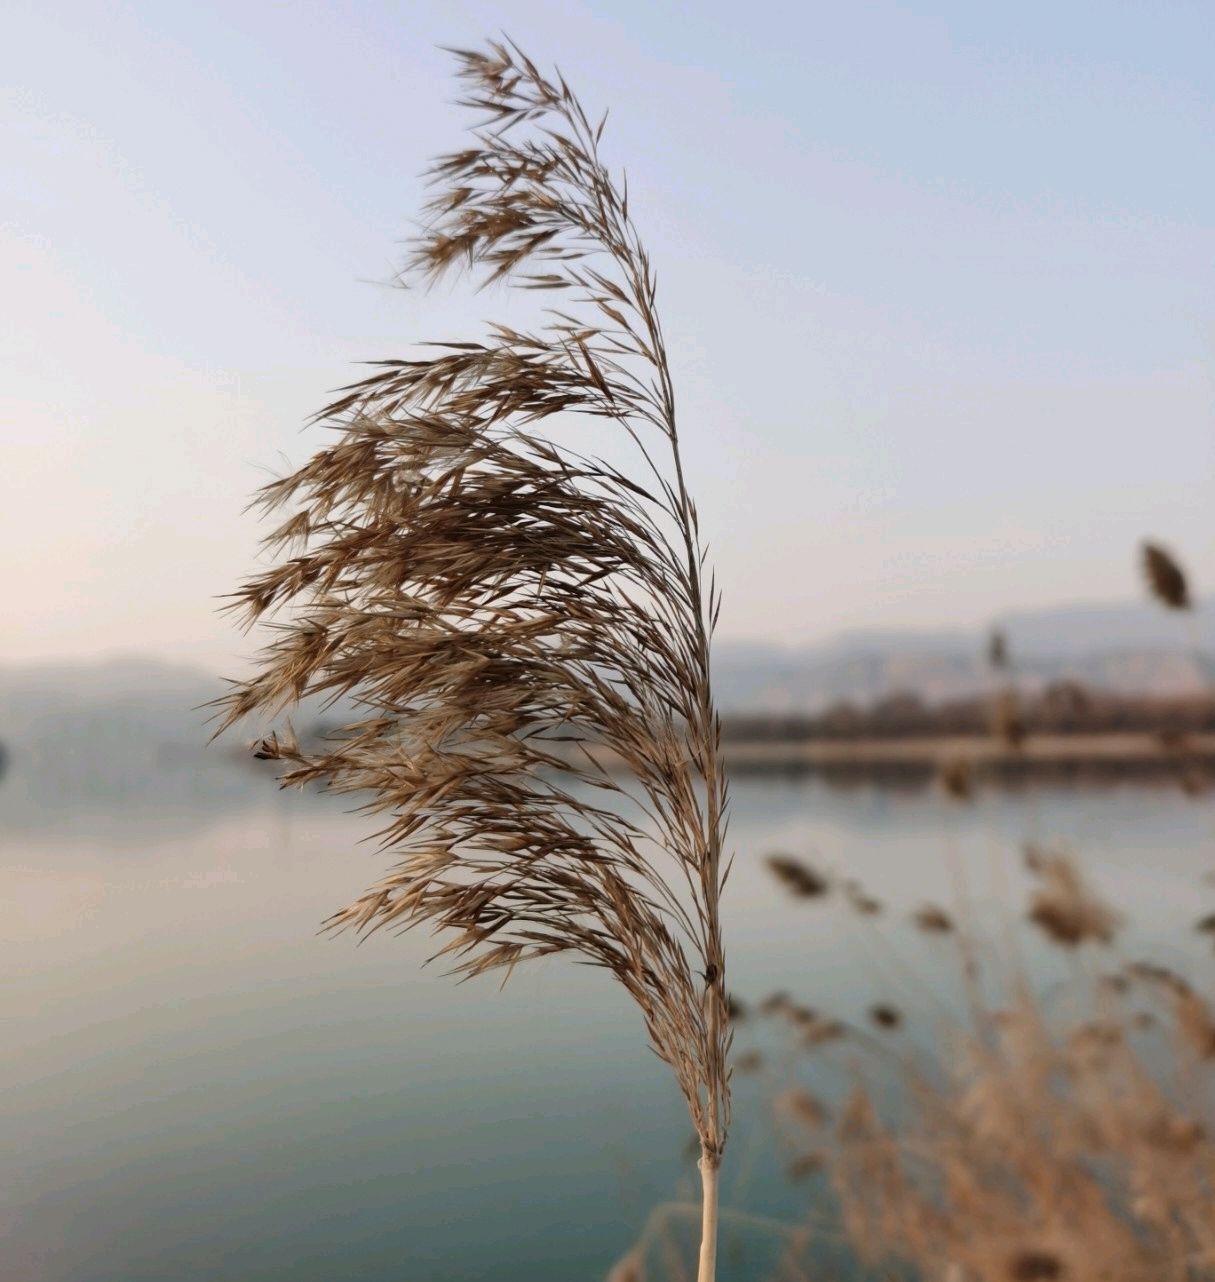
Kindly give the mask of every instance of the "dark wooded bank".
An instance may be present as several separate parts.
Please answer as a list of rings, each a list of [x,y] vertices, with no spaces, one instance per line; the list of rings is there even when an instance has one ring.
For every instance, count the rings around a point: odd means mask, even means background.
[[[1010,717],[1027,738],[1044,735],[1088,737],[1127,734],[1156,736],[1161,746],[1175,746],[1182,736],[1215,732],[1215,694],[1202,693],[1173,698],[1127,695],[1091,689],[1067,681],[1026,696],[1010,685],[981,696],[932,704],[911,693],[895,694],[866,707],[842,701],[818,714],[735,714],[723,718],[723,740],[727,743],[790,743],[979,737],[1007,730]]]

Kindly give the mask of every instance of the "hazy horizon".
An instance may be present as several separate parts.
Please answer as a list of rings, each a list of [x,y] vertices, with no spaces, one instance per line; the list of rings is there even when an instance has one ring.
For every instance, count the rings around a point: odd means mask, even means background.
[[[1195,598],[1192,610],[1180,613],[1168,612],[1142,594],[1137,599],[1069,601],[1010,611],[971,624],[955,620],[926,627],[885,625],[845,627],[800,641],[762,635],[722,637],[713,646],[718,659],[732,666],[775,651],[791,660],[834,653],[841,656],[883,643],[912,654],[921,642],[925,653],[950,653],[958,645],[969,649],[981,667],[985,662],[986,640],[992,628],[999,627],[1013,643],[1014,652],[1024,659],[1099,657],[1104,653],[1150,653],[1158,650],[1187,655],[1215,652],[1215,596]],[[233,678],[251,666],[262,640],[254,634],[229,650],[202,648],[158,651],[136,645],[76,654],[11,659],[0,656],[0,674],[86,673],[128,668],[135,674],[151,667],[195,677]]]
[[[593,110],[612,109],[604,149],[614,169],[627,168],[636,216],[654,258],[680,399],[686,465],[725,594],[721,638],[805,643],[857,629],[978,628],[995,616],[1055,603],[1136,599],[1138,541],[1152,536],[1177,551],[1200,594],[1215,589],[1210,563],[1215,457],[1215,178],[1203,163],[1215,122],[1209,59],[1215,12],[1204,6],[883,4],[785,6],[704,4],[695,13],[640,3],[418,3],[274,7],[69,4],[47,10],[18,0],[10,12],[0,113],[6,146],[0,268],[6,298],[0,384],[9,484],[0,512],[10,605],[0,664],[142,652],[227,671],[251,646],[214,607],[256,565],[257,524],[242,508],[267,475],[302,461],[323,436],[300,425],[364,360],[407,354],[416,340],[473,337],[520,305],[499,292],[406,294],[367,284],[389,278],[423,197],[419,172],[462,137],[446,44],[471,44],[504,27],[541,63],[557,62]]]

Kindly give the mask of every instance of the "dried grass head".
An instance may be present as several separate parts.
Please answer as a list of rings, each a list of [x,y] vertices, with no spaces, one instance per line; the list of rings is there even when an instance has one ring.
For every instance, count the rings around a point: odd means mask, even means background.
[[[790,856],[774,854],[767,856],[765,862],[769,870],[791,896],[802,899],[822,897],[830,891],[830,884],[828,879],[811,866]]]
[[[764,1058],[759,1051],[751,1050],[738,1055],[734,1063],[734,1067],[737,1072],[743,1074],[751,1074],[759,1072],[764,1067]]]
[[[940,763],[938,774],[939,782],[946,795],[956,800],[966,801],[973,797],[974,783],[974,774],[971,762],[967,757],[948,757]]]
[[[1189,609],[1192,604],[1186,576],[1180,565],[1171,553],[1160,545],[1145,540],[1141,546],[1142,566],[1150,592],[1161,604],[1170,609]]]
[[[781,1092],[772,1101],[773,1112],[779,1117],[785,1117],[812,1131],[820,1130],[830,1119],[830,1110],[818,1097],[801,1087],[792,1087]]]
[[[843,885],[845,899],[849,907],[859,915],[865,917],[871,917],[876,916],[882,912],[882,903],[868,892],[856,879],[847,879]]]
[[[822,1171],[825,1165],[825,1159],[821,1154],[814,1152],[807,1152],[796,1157],[789,1162],[786,1168],[786,1177],[793,1181],[800,1181],[808,1178]]]
[[[1032,845],[1026,849],[1025,866],[1037,877],[1038,885],[1031,899],[1029,917],[1051,940],[1066,947],[1075,947],[1087,940],[1108,944],[1122,924],[1122,916],[1098,898],[1087,885],[1073,861],[1064,853],[1046,851]]]
[[[425,924],[447,935],[440,950],[466,977],[558,953],[610,970],[639,1005],[654,1049],[677,1076],[710,1167],[719,1161],[729,1117],[727,1058],[730,1038],[718,901],[728,870],[721,856],[728,798],[710,681],[709,643],[720,600],[705,578],[696,510],[684,484],[672,380],[656,304],[655,273],[629,214],[628,196],[599,158],[604,122],[592,123],[560,74],[548,78],[511,43],[491,43],[484,51],[454,51],[467,105],[481,116],[467,147],[441,158],[429,173],[436,191],[403,277],[429,282],[453,271],[561,295],[535,333],[495,325],[481,340],[432,345],[433,354],[383,363],[317,416],[337,437],[303,467],[260,492],[264,509],[294,509],[267,541],[278,563],[245,584],[234,601],[249,625],[280,612],[277,638],[261,653],[259,670],[222,699],[223,728],[255,712],[277,715],[305,696],[354,700],[360,717],[310,752],[287,734],[266,739],[260,752],[285,764],[284,785],[317,782],[368,798],[364,810],[387,817],[378,837],[399,862],[389,876],[326,923],[363,932]],[[546,419],[573,413],[589,416],[635,450],[633,470],[576,453],[540,429]],[[603,747],[622,768],[611,774],[594,753]]]
[[[917,928],[925,933],[936,934],[948,934],[954,929],[953,919],[942,909],[935,905],[925,905],[915,912],[913,920]]]
[[[991,710],[993,734],[1011,749],[1016,750],[1022,746],[1027,736],[1027,730],[1019,699],[1013,690],[1002,690],[993,697]]]
[[[897,1122],[884,1123],[865,1088],[854,1091],[834,1128],[834,1146],[816,1135],[815,1151],[825,1155],[849,1236],[863,1260],[885,1266],[880,1276],[1027,1282],[1044,1279],[1101,1279],[1105,1282],[1193,1282],[1210,1277],[1215,1251],[1209,1204],[1215,1156],[1207,1125],[1190,1111],[1204,1104],[1204,1094],[1179,1088],[1185,1074],[1160,1073],[1135,1048],[1124,1012],[1099,997],[1102,1016],[1075,1024],[1067,1013],[1050,1012],[1024,988],[1015,1002],[973,1032],[951,1040],[949,1057],[930,1075],[908,1066]],[[1192,996],[1185,1008],[1178,997],[1176,1041],[1188,1056],[1208,1054],[1208,1019]],[[788,1140],[798,1142],[802,1130],[786,1112]]]
[[[878,1003],[870,1007],[868,1014],[871,1020],[877,1027],[888,1030],[894,1030],[901,1026],[903,1017],[901,1011],[891,1003]]]
[[[1008,1263],[1007,1276],[1011,1282],[1051,1282],[1056,1279],[1062,1279],[1065,1275],[1065,1267],[1063,1261],[1054,1252],[1033,1248],[1023,1248],[1014,1253]]]

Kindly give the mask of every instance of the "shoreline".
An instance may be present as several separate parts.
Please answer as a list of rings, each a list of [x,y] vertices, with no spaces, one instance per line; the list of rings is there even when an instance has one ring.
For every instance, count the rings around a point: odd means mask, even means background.
[[[947,766],[963,763],[976,780],[1012,781],[1032,777],[1077,778],[1174,777],[1208,785],[1215,782],[1215,734],[1188,735],[1182,745],[1165,747],[1157,734],[1126,732],[1121,733],[1032,735],[1015,748],[988,734],[875,739],[783,741],[724,741],[723,752],[728,768],[737,775],[772,773],[805,773],[879,779],[934,779]]]
[[[990,735],[960,735],[867,739],[723,739],[722,752],[727,768],[734,777],[777,776],[786,777],[819,776],[832,783],[873,782],[897,786],[925,786],[935,783],[945,769],[963,768],[970,782],[1012,785],[1034,780],[1080,783],[1141,779],[1175,783],[1194,795],[1215,786],[1215,734],[1193,735],[1166,747],[1157,733],[1118,732],[1090,734],[1031,735],[1016,749]],[[612,754],[602,750],[592,753],[604,767],[612,769]]]

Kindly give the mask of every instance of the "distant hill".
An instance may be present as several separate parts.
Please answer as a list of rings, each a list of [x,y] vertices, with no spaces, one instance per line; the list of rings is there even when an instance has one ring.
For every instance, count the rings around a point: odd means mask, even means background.
[[[50,827],[95,831],[121,829],[129,822],[152,822],[168,813],[196,826],[215,814],[217,808],[250,802],[266,794],[266,779],[259,779],[240,750],[240,735],[227,744],[206,745],[211,731],[199,706],[223,692],[223,684],[203,671],[137,657],[87,664],[55,664],[0,667],[0,742],[6,757],[4,777],[0,781],[0,824],[8,831]]]
[[[723,712],[817,712],[840,700],[866,705],[896,692],[914,692],[929,702],[964,697],[991,688],[991,676],[986,661],[987,630],[915,631],[848,632],[826,641],[795,648],[761,643],[721,643],[715,651],[714,673],[717,696]],[[1190,615],[1171,614],[1152,604],[1093,604],[1010,614],[996,621],[1006,636],[1019,679],[1028,691],[1064,679],[1118,692],[1166,695],[1189,693],[1215,678],[1215,601],[1205,601]]]
[[[200,797],[216,788],[264,791],[264,785],[239,758],[257,727],[243,729],[208,748],[207,713],[199,707],[223,692],[223,682],[200,669],[134,657],[89,664],[55,664],[0,668],[0,743],[7,751],[7,771],[0,783],[0,816],[9,817],[18,794],[37,807],[70,797],[108,799],[124,796]],[[958,630],[925,632],[854,632],[798,649],[760,643],[723,642],[716,648],[715,681],[722,712],[814,713],[844,699],[862,705],[907,690],[930,702],[973,695],[991,687],[985,660],[985,632]],[[1215,678],[1215,601],[1207,601],[1191,617],[1171,615],[1150,604],[1084,605],[1015,614],[1001,620],[1021,682],[1028,691],[1065,678],[1123,693],[1184,694]],[[302,730],[320,718],[315,704],[295,718]]]

